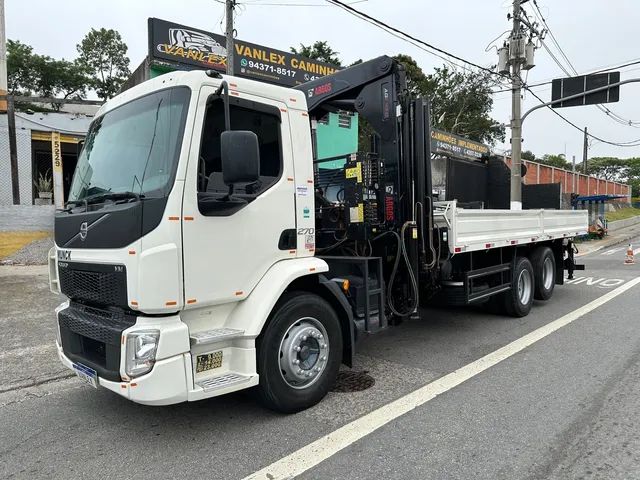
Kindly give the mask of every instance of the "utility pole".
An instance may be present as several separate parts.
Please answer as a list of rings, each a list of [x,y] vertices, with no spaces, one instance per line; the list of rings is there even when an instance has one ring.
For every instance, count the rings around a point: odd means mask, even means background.
[[[576,157],[574,154],[572,157],[572,193],[577,193],[576,190],[576,175],[575,177],[576,171]]]
[[[8,96],[8,85],[6,55],[5,11],[5,4],[4,0],[0,0],[0,112],[7,112],[9,144],[10,163],[13,203],[20,204],[20,199],[16,137],[15,116],[13,97]]]
[[[6,44],[5,21],[4,0],[0,0],[0,96],[6,96],[8,89],[7,73],[6,54]],[[6,97],[0,97],[0,112],[7,112],[7,101]]]
[[[521,170],[522,136],[521,93],[523,85],[520,71],[532,69],[535,65],[534,60],[535,45],[533,41],[535,36],[543,36],[538,30],[538,23],[531,22],[521,6],[529,0],[513,0],[513,12],[507,16],[513,23],[511,33],[502,48],[498,48],[498,73],[505,76],[510,76],[512,88],[511,143],[511,171],[510,194],[510,209],[515,210],[522,210],[522,179]]]
[[[226,59],[227,65],[227,74],[233,76],[234,74],[234,21],[233,16],[236,0],[226,0],[226,47],[227,55]]]
[[[11,96],[7,96],[7,108],[8,126],[9,146],[10,158],[13,201],[13,205],[20,205],[20,199],[18,169],[17,149],[16,140],[15,113],[13,97]]]
[[[584,133],[583,154],[583,173],[587,175],[587,171],[588,149],[588,130],[586,126],[584,129]]]
[[[510,207],[513,210],[522,210],[521,162],[522,140],[521,113],[521,63],[524,58],[524,43],[522,36],[520,18],[521,0],[513,0],[513,28],[510,40],[509,53],[511,65],[512,95],[511,144],[512,159],[511,164]]]

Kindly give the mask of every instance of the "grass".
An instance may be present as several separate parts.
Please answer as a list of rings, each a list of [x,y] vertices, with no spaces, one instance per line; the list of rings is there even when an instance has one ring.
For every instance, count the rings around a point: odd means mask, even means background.
[[[34,241],[51,236],[50,232],[40,231],[22,231],[18,232],[0,232],[0,259],[3,259],[13,254],[25,246]]]
[[[607,221],[613,221],[622,220],[633,217],[640,216],[640,208],[635,208],[631,207],[629,208],[625,208],[618,210],[606,213],[606,217]]]

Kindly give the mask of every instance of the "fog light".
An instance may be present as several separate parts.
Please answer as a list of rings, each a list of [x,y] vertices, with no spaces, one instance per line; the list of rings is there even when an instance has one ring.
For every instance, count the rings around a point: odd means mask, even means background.
[[[148,373],[153,368],[160,334],[158,330],[134,331],[127,334],[126,343],[126,355],[125,370],[127,375],[131,377],[136,377]]]

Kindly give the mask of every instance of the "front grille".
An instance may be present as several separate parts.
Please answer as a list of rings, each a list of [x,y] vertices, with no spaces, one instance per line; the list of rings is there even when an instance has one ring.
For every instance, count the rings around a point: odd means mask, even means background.
[[[119,370],[121,354],[121,342],[122,332],[136,323],[136,317],[125,311],[116,308],[102,309],[72,302],[69,307],[59,312],[58,316],[63,350],[66,356],[74,362],[78,362],[95,370],[99,376],[114,381],[121,381]]]
[[[96,308],[76,304],[71,307],[61,311],[59,314],[59,320],[61,328],[66,328],[79,335],[98,341],[109,344],[119,344],[122,331],[135,324],[135,317],[127,315],[121,311],[117,311],[101,310]]]
[[[58,262],[60,287],[62,292],[72,300],[87,303],[109,306],[116,306],[127,307],[127,300],[126,269],[123,265],[92,264],[72,262]]]

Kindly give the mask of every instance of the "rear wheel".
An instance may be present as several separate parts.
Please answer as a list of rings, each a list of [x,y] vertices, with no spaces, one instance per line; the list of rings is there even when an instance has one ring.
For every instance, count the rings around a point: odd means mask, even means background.
[[[549,247],[538,247],[532,254],[530,258],[534,270],[535,284],[534,298],[538,300],[546,300],[550,299],[554,291],[556,276],[556,264],[553,252]]]
[[[260,381],[257,391],[260,399],[264,405],[271,409],[285,413],[294,413],[314,405],[324,398],[335,381],[341,361],[342,353],[342,337],[339,319],[330,305],[324,300],[316,295],[300,292],[286,293],[275,307],[266,328],[257,340],[257,356]]]
[[[534,296],[534,273],[532,265],[528,258],[524,257],[517,257],[512,273],[511,289],[503,293],[501,298],[504,313],[514,317],[523,317],[529,314],[532,304]]]

